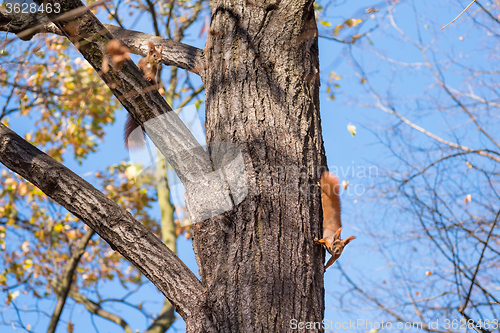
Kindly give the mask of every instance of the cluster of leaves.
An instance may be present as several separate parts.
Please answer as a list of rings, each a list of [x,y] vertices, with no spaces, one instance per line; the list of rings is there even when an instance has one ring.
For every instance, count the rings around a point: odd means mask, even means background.
[[[80,164],[90,152],[95,152],[105,133],[104,128],[115,121],[114,113],[117,107],[117,102],[111,98],[112,94],[95,74],[94,69],[80,58],[72,59],[68,48],[69,43],[66,39],[56,36],[43,36],[35,38],[19,58],[17,52],[10,47],[5,48],[0,58],[3,64],[0,70],[4,74],[0,80],[1,93],[19,97],[8,100],[1,117],[4,122],[9,123],[5,117],[12,113],[17,113],[33,122],[33,126],[36,130],[26,134],[26,140],[39,147],[43,147],[50,156],[59,161],[63,161],[65,152],[71,147],[74,157]]]
[[[321,25],[320,33],[320,37],[326,39],[335,41],[344,45],[344,50],[341,54],[347,53],[349,48],[362,39],[366,39],[371,45],[370,35],[374,30],[378,28],[381,20],[385,17],[385,13],[380,13],[379,8],[371,7],[364,9],[363,13],[356,13],[354,17],[343,18],[339,23],[338,17],[331,18],[327,15],[332,11],[327,9],[334,4],[328,1],[325,7],[315,3],[315,8],[317,20]],[[326,91],[330,100],[335,100],[336,96],[335,91],[340,88],[340,81],[342,77],[332,70],[326,83]],[[361,78],[361,83],[365,82],[366,78]]]
[[[0,205],[2,209],[0,224],[0,242],[3,254],[3,270],[0,275],[0,283],[6,291],[14,288],[17,292],[21,290],[38,298],[49,295],[62,275],[68,260],[85,233],[90,232],[79,220],[63,209],[57,207],[38,189],[14,174],[4,171],[0,180]],[[104,173],[98,172],[95,176],[96,180],[110,199],[127,208],[151,230],[159,236],[158,221],[151,217],[148,211],[156,200],[152,177],[149,173],[143,173],[137,178],[127,177],[129,165],[123,163],[109,168]],[[84,290],[95,286],[98,281],[112,280],[116,278],[124,285],[128,283],[138,284],[142,283],[141,275],[134,269],[116,252],[98,237],[93,237],[88,243],[76,272],[76,282],[73,286],[74,291]],[[14,300],[13,293],[9,292],[8,300]],[[130,195],[119,195],[125,193]]]
[[[83,224],[66,211],[53,204],[42,192],[12,173],[3,170],[0,180],[0,244],[3,261],[0,267],[0,281],[7,303],[3,311],[15,309],[18,313],[15,320],[2,316],[2,323],[17,326],[30,332],[30,327],[24,325],[16,304],[27,304],[17,297],[24,294],[29,297],[28,304],[38,304],[38,300],[53,300],[62,286],[58,281],[63,278],[69,262],[83,244],[85,250],[78,259],[79,263],[73,275],[73,281],[69,295],[75,302],[84,304],[88,311],[95,314],[87,305],[94,301],[83,297],[99,295],[103,285],[100,281],[116,281],[126,288],[139,287],[145,283],[140,273]],[[30,42],[6,42],[0,51],[0,95],[7,99],[0,114],[0,121],[8,125],[12,122],[15,130],[28,131],[25,135],[26,140],[44,151],[59,162],[72,159],[81,164],[91,153],[96,152],[109,125],[113,124],[119,104],[92,68],[81,57],[66,38],[53,35],[36,35]],[[154,33],[180,41],[184,38],[185,31],[198,17],[208,1],[184,1],[155,3],[127,0],[106,4],[90,1],[86,2],[98,17],[106,17],[124,28],[122,17],[134,17],[126,28],[134,28],[143,14],[149,12],[156,21]],[[159,216],[151,216],[153,202],[157,201],[155,187],[159,180],[150,173],[136,174],[134,166],[122,163],[93,175],[93,183],[118,204],[127,209],[152,232],[161,237]],[[171,103],[178,98],[184,98],[180,106],[190,103],[203,89],[195,88],[187,75],[181,91],[178,87],[178,68],[171,70],[168,88],[163,86],[158,90]],[[177,219],[171,230],[177,235],[191,236],[190,226],[182,227]],[[50,315],[40,308],[28,307],[28,311]],[[145,313],[140,305],[134,307],[151,319],[155,319],[151,313]],[[22,119],[24,128],[19,129],[20,122],[13,119],[14,114]],[[70,319],[66,324],[69,332],[74,329]],[[161,223],[171,223],[168,217],[163,219]],[[176,207],[176,211],[181,212],[183,207]],[[198,99],[196,107],[201,107]]]

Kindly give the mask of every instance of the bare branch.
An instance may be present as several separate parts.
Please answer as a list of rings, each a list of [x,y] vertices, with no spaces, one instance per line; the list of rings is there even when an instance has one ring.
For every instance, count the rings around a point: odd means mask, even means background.
[[[466,11],[467,11],[468,8],[475,2],[477,1],[475,0],[473,0],[458,16],[449,23],[442,27],[441,30],[445,29],[446,27],[454,22]]]
[[[80,240],[75,250],[74,250],[66,264],[62,278],[54,279],[52,282],[57,294],[57,302],[50,321],[47,333],[51,333],[55,332],[58,323],[64,307],[73,280],[73,276],[76,269],[81,258],[84,253],[90,239],[96,233],[90,228]]]
[[[87,310],[91,313],[99,316],[103,318],[111,321],[122,327],[125,333],[132,333],[133,331],[125,320],[117,315],[105,310],[98,304],[85,297],[85,296],[75,292],[70,292],[69,296],[78,303],[83,304]]]
[[[464,303],[460,309],[459,312],[464,315],[464,311],[468,304],[471,296],[472,292],[479,268],[484,257],[484,254],[487,247],[493,231],[496,226],[498,219],[500,215],[500,210],[496,215],[487,237],[484,243],[484,247],[483,248],[471,280],[471,284]]]

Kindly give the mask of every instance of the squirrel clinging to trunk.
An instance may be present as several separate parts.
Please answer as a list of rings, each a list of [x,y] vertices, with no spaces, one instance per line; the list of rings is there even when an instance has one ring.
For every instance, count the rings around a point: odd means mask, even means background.
[[[322,244],[325,248],[332,256],[328,261],[324,268],[325,271],[330,266],[340,257],[345,246],[356,237],[351,236],[344,240],[339,237],[342,230],[341,217],[341,208],[339,195],[340,189],[339,179],[334,175],[328,172],[324,172],[321,176],[318,186],[320,187],[323,213],[323,238],[319,240],[315,237],[314,241],[319,244]]]
[[[153,42],[149,41],[148,44],[148,52],[147,56],[139,60],[138,65],[139,70],[143,73],[145,79],[156,89],[158,89],[157,82],[157,78],[161,64],[160,64],[162,57],[163,45],[157,50]],[[129,113],[127,116],[127,118],[124,130],[125,148],[143,147],[145,144],[144,136],[140,137],[142,140],[137,138],[133,138],[136,140],[129,140],[130,135],[139,125],[133,118]]]

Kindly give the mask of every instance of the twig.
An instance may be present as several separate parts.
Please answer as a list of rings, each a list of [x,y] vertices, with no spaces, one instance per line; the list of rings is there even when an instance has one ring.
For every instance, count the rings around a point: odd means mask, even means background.
[[[464,311],[467,306],[469,302],[472,291],[474,284],[476,278],[479,270],[479,267],[484,257],[484,254],[491,236],[500,216],[500,210],[496,215],[494,221],[485,241],[484,244],[479,260],[476,266],[476,268],[471,280],[471,284],[464,303],[459,310],[460,313],[464,314]]]
[[[458,16],[449,23],[442,27],[442,30],[459,18],[472,4],[476,2],[476,0],[473,0]]]

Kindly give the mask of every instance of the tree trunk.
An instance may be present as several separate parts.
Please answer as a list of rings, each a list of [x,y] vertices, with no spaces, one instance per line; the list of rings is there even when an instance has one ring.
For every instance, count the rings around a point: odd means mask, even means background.
[[[206,89],[206,122],[207,142],[235,142],[242,150],[246,165],[248,190],[248,197],[232,211],[195,225],[193,244],[201,275],[201,284],[184,264],[134,218],[83,180],[0,124],[0,162],[30,181],[88,225],[147,276],[172,303],[185,320],[188,332],[290,332],[292,319],[303,323],[318,323],[323,319],[324,305],[323,270],[324,250],[312,241],[322,236],[322,213],[319,193],[316,183],[326,163],[321,132],[319,112],[319,70],[317,32],[312,1],[306,0],[212,0],[212,21],[204,51],[167,40],[163,56],[171,63],[201,75]],[[107,43],[113,37],[89,11],[84,10],[80,0],[61,1],[61,13],[74,13],[56,21],[56,32],[68,36],[103,79],[124,106],[141,123],[171,110],[156,91],[144,91],[147,84],[133,63],[125,62],[119,72],[111,67],[107,73],[100,71]],[[161,135],[157,135],[155,144],[166,152],[168,147]],[[318,325],[310,326],[315,331],[323,331]]]
[[[292,319],[302,322],[319,322],[323,319],[324,309],[323,267],[324,251],[312,241],[322,235],[321,206],[317,183],[322,166],[326,165],[319,115],[319,68],[317,30],[312,1],[307,1],[217,0],[212,2],[212,21],[204,53],[208,64],[201,73],[206,90],[206,124],[207,142],[233,142],[239,144],[245,159],[248,181],[248,197],[232,211],[194,226],[193,244],[207,298],[206,306],[218,332],[290,332]]]

